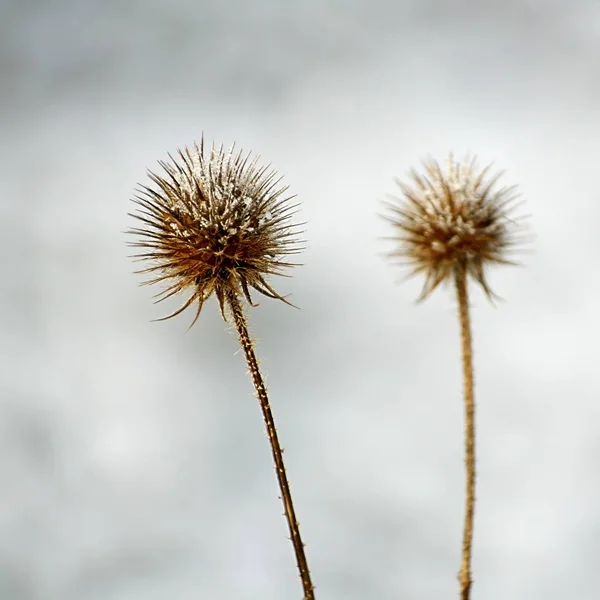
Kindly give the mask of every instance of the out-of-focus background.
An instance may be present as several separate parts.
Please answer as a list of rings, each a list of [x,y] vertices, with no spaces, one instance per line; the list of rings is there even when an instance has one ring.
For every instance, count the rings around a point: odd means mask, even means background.
[[[398,282],[403,275],[380,256],[390,248],[380,202],[423,156],[472,153],[506,171],[505,184],[518,183],[537,238],[522,267],[492,271],[491,285],[505,300],[494,307],[473,291],[479,471],[474,550],[475,600],[591,600],[600,597],[600,477],[599,276],[600,5],[593,1],[303,0],[172,1],[6,0],[0,3],[1,180],[0,595],[1,600],[299,600],[301,593],[261,416],[233,334],[211,300],[194,329],[186,332],[192,313],[164,323],[151,322],[179,304],[152,305],[152,289],[139,286],[125,244],[134,187],[170,152],[202,136],[256,151],[282,173],[301,203],[308,247],[293,278],[273,281],[302,311],[264,298],[250,316],[270,390],[319,600],[456,598],[463,508],[463,420],[456,304],[449,290],[440,290],[424,305],[414,306],[421,281]]]

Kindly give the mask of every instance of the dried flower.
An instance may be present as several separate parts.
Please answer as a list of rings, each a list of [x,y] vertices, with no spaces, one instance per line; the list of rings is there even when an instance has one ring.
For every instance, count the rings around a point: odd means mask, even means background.
[[[458,162],[450,155],[447,168],[444,172],[437,162],[431,159],[424,161],[425,174],[421,175],[413,170],[411,174],[416,185],[409,186],[397,181],[403,193],[404,199],[394,198],[395,204],[385,203],[393,214],[385,218],[391,221],[398,233],[393,239],[399,244],[389,256],[393,258],[405,258],[412,269],[411,274],[425,273],[426,280],[419,300],[423,300],[442,282],[452,277],[459,267],[479,283],[489,298],[493,296],[485,278],[485,267],[490,264],[517,264],[506,257],[518,243],[519,219],[511,218],[517,196],[515,186],[496,189],[496,185],[501,173],[487,179],[491,164],[479,171],[474,159]]]
[[[520,219],[509,218],[515,207],[515,187],[495,189],[500,173],[487,180],[490,165],[479,171],[474,159],[456,163],[450,154],[447,170],[443,172],[438,163],[430,159],[424,162],[425,175],[412,172],[415,187],[398,183],[405,197],[387,205],[393,213],[387,217],[398,232],[393,238],[399,245],[389,256],[405,258],[412,269],[411,274],[424,273],[426,277],[420,300],[424,299],[443,281],[454,280],[457,297],[461,337],[465,416],[465,467],[466,471],[465,510],[461,567],[459,575],[461,600],[470,600],[472,581],[471,571],[476,479],[475,440],[475,405],[471,323],[467,282],[469,275],[479,283],[489,298],[493,296],[485,277],[485,267],[490,264],[516,264],[506,258],[519,242]]]
[[[291,197],[284,195],[288,187],[278,187],[281,180],[268,166],[258,167],[258,157],[234,152],[234,148],[224,152],[222,145],[218,150],[212,144],[207,157],[202,139],[199,145],[178,152],[177,159],[169,155],[170,162],[159,162],[165,174],[148,173],[155,186],[138,189],[134,201],[139,207],[133,216],[144,225],[140,228],[134,228],[129,231],[142,239],[129,245],[146,250],[134,257],[138,260],[150,260],[155,264],[137,273],[157,273],[146,284],[168,281],[169,286],[156,296],[159,302],[182,291],[191,291],[191,295],[178,310],[160,320],[171,318],[196,303],[198,308],[192,324],[196,322],[205,301],[214,293],[218,299],[224,319],[227,293],[243,294],[251,305],[250,287],[269,297],[289,303],[272,288],[265,278],[295,264],[285,261],[285,257],[300,251],[297,227],[289,222],[297,206],[290,203]]]
[[[141,260],[150,260],[155,264],[138,272],[158,274],[145,284],[169,281],[169,286],[157,296],[159,302],[187,289],[192,292],[182,307],[161,320],[171,318],[196,303],[197,311],[190,327],[196,322],[206,300],[214,293],[218,299],[223,317],[227,322],[226,309],[236,329],[262,412],[271,449],[287,522],[304,593],[305,600],[314,600],[314,590],[285,467],[283,456],[264,379],[260,370],[241,300],[242,294],[251,306],[250,288],[270,297],[288,302],[274,290],[266,280],[267,275],[281,274],[282,268],[296,265],[285,260],[287,256],[301,251],[297,226],[290,222],[296,208],[284,194],[288,187],[278,187],[281,180],[268,166],[258,167],[258,158],[212,146],[205,157],[203,139],[199,145],[178,152],[178,159],[159,163],[167,175],[148,174],[156,187],[143,186],[137,193],[134,201],[138,206],[137,212],[131,215],[144,226],[129,231],[142,239],[129,245],[145,250],[134,258]]]

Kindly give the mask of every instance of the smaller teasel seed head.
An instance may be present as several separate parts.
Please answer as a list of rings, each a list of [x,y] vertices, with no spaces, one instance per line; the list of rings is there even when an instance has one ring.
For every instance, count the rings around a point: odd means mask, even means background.
[[[390,213],[384,217],[394,226],[396,248],[388,254],[390,258],[399,259],[410,267],[410,275],[423,273],[426,278],[419,302],[430,295],[439,285],[461,270],[478,282],[490,300],[494,295],[487,284],[485,270],[489,264],[518,264],[507,257],[520,245],[521,217],[512,217],[518,196],[516,186],[496,188],[501,173],[488,177],[491,165],[479,170],[475,158],[455,161],[450,153],[447,167],[444,171],[437,162],[431,159],[423,161],[424,173],[411,172],[412,186],[396,181],[402,193],[401,197],[391,197],[392,201],[385,204]]]
[[[151,266],[136,272],[154,274],[145,284],[167,282],[167,288],[155,296],[158,302],[185,290],[191,294],[180,309],[160,320],[169,319],[196,303],[197,311],[191,326],[196,322],[205,301],[214,293],[219,302],[223,318],[227,320],[225,313],[227,293],[243,295],[251,305],[250,288],[266,296],[288,302],[274,290],[267,281],[269,274],[283,275],[284,268],[296,266],[286,258],[302,250],[298,225],[291,222],[297,207],[286,194],[288,187],[280,187],[281,178],[267,166],[258,166],[258,157],[212,145],[205,153],[203,138],[200,143],[181,151],[168,162],[158,162],[164,171],[161,175],[148,171],[152,184],[138,189],[134,198],[137,209],[132,215],[142,226],[128,230],[139,239],[129,245],[143,250],[133,259],[150,261]]]

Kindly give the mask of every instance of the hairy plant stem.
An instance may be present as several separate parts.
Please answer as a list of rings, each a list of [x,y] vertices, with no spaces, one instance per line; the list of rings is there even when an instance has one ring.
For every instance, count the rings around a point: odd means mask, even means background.
[[[472,582],[471,565],[473,530],[475,495],[475,412],[471,330],[468,301],[466,269],[461,266],[456,268],[455,277],[455,282],[458,302],[461,333],[462,356],[464,387],[465,421],[466,504],[462,549],[462,562],[459,576],[461,593],[461,600],[469,600]]]
[[[251,338],[249,334],[246,319],[239,298],[235,292],[230,290],[227,294],[227,301],[232,312],[240,343],[244,351],[247,363],[262,411],[271,448],[287,521],[304,593],[304,600],[314,600],[314,588],[311,578],[297,519],[295,512],[283,458],[283,452],[280,445],[273,416],[268,399],[267,390],[261,374]]]

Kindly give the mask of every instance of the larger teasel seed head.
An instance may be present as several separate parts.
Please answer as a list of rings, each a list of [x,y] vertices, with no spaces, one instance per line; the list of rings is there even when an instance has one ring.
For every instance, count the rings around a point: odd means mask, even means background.
[[[397,181],[403,196],[392,197],[393,203],[385,203],[391,214],[385,216],[397,231],[393,238],[397,246],[388,256],[400,259],[411,268],[411,275],[422,273],[427,277],[419,301],[430,295],[439,284],[453,278],[459,268],[479,283],[489,298],[493,297],[485,276],[486,267],[491,264],[518,264],[508,258],[519,241],[520,219],[512,217],[518,195],[515,186],[498,188],[496,184],[502,173],[489,176],[491,164],[480,170],[474,158],[456,162],[450,154],[446,170],[430,158],[423,162],[424,172],[411,171],[412,186]]]
[[[141,186],[134,199],[138,209],[133,215],[142,225],[129,231],[140,239],[130,245],[143,250],[133,258],[152,262],[151,266],[137,272],[154,274],[145,284],[167,282],[167,288],[155,296],[158,302],[184,291],[191,293],[181,308],[160,320],[171,318],[195,304],[197,309],[192,325],[197,320],[204,302],[214,293],[218,299],[224,319],[227,293],[243,294],[251,305],[250,289],[255,290],[269,297],[288,302],[267,283],[267,275],[282,274],[282,268],[295,266],[285,258],[300,251],[297,226],[290,222],[297,205],[289,203],[292,197],[286,195],[287,187],[280,187],[281,178],[268,166],[259,166],[258,157],[211,146],[207,153],[202,139],[200,143],[180,151],[168,162],[158,161],[164,172],[159,175],[150,171],[148,175],[154,185]]]

